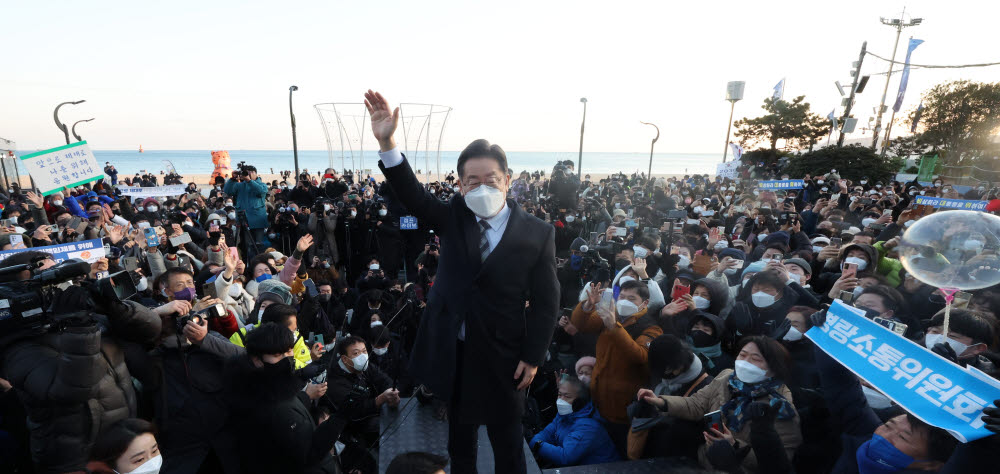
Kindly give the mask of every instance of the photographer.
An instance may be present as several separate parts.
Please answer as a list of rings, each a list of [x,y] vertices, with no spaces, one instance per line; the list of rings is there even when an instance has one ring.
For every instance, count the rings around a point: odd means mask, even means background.
[[[34,329],[30,326],[15,326],[26,319],[7,319],[0,327],[0,377],[12,384],[27,413],[32,456],[37,472],[65,472],[83,469],[95,437],[117,421],[137,415],[137,399],[126,363],[133,364],[131,355],[154,343],[160,330],[160,321],[151,311],[133,302],[121,302],[86,281],[84,287],[71,285],[54,293],[46,318],[52,325]],[[0,262],[0,268],[26,263],[52,262],[50,254],[26,250]],[[33,283],[5,283],[9,291],[28,292],[46,291]],[[80,261],[79,274],[83,274],[87,265]],[[17,279],[26,280],[32,275],[19,274]],[[41,264],[42,270],[53,265]]]
[[[265,201],[268,192],[267,187],[258,176],[256,167],[244,165],[241,161],[239,168],[227,182],[224,187],[224,192],[233,198],[236,209],[245,212],[246,222],[258,246],[266,248],[272,244],[266,239],[265,230],[268,225]],[[252,254],[248,243],[246,255]]]
[[[330,262],[339,262],[339,254],[336,239],[336,232],[339,209],[328,200],[323,200],[314,206],[313,212],[309,216],[307,223],[307,228],[309,232],[313,234],[315,241],[319,243],[316,249],[316,254],[328,257]]]

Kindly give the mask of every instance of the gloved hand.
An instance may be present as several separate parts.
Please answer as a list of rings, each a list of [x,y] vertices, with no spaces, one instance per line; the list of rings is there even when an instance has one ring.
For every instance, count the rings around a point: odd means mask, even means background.
[[[779,410],[776,406],[772,406],[769,402],[763,401],[753,401],[747,408],[746,416],[750,417],[754,425],[760,423],[769,425],[773,423]]]
[[[931,351],[940,356],[954,363],[958,364],[958,356],[954,350],[949,344],[943,343],[936,343],[931,349]]]
[[[995,433],[1000,433],[1000,408],[994,407],[988,407],[983,410],[984,415],[980,418],[985,424],[985,428]],[[994,401],[994,405],[1000,407],[1000,399]]]
[[[743,473],[741,465],[743,460],[749,452],[751,446],[744,446],[738,449],[725,440],[718,440],[711,444],[706,451],[706,457],[714,468],[724,471],[731,474]]]
[[[531,451],[536,455],[537,455],[540,449],[541,441],[537,441],[533,443],[532,443],[530,447]]]
[[[825,309],[814,313],[809,317],[811,322],[812,326],[816,327],[820,327],[824,325],[826,320],[826,311]]]
[[[775,328],[770,337],[775,340],[781,341],[788,332],[791,326],[790,320],[786,318]]]

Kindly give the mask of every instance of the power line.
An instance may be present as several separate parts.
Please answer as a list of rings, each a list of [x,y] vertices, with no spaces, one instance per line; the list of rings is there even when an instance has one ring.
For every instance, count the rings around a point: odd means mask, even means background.
[[[991,63],[970,64],[962,65],[929,65],[909,64],[913,68],[923,68],[946,69],[954,69],[976,67],[983,67],[1000,65],[1000,62],[993,62]],[[896,61],[885,58],[869,51],[865,53],[881,60],[895,64],[905,65],[905,62]]]

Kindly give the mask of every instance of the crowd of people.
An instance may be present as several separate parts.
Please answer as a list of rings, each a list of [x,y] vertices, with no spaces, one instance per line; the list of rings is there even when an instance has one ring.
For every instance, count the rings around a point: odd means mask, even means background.
[[[408,397],[434,405],[436,397],[409,375],[408,356],[439,267],[440,242],[426,223],[413,222],[390,186],[360,173],[282,174],[281,180],[264,183],[253,166],[243,165],[231,177],[187,185],[186,194],[129,199],[117,191],[118,178],[43,196],[11,188],[3,197],[1,250],[19,250],[0,263],[4,285],[45,295],[46,324],[16,327],[0,311],[0,468],[18,472],[192,473],[197,472],[376,472],[380,412]],[[757,179],[789,179],[780,166],[746,166],[739,180],[695,175],[669,179],[619,174],[592,180],[567,161],[550,171],[512,175],[508,201],[554,227],[561,313],[542,367],[529,388],[523,423],[526,441],[542,468],[662,457],[686,460],[694,467],[727,472],[963,472],[971,466],[986,467],[997,436],[964,444],[907,412],[817,348],[803,334],[824,321],[824,310],[837,298],[893,325],[906,337],[954,363],[997,376],[1000,287],[975,291],[964,307],[951,309],[949,332],[942,334],[944,294],[909,275],[895,254],[905,228],[934,210],[914,207],[915,195],[962,198],[950,184],[842,179],[834,169],[805,176],[803,189],[759,190]],[[90,263],[87,273],[43,288],[28,281],[56,265],[51,253],[31,249],[89,239],[102,239],[106,256]],[[416,451],[399,456],[386,472],[440,472],[448,460]],[[460,191],[454,174],[425,186],[432,198],[447,201]],[[136,291],[124,298],[101,282],[127,274]],[[995,235],[968,248],[985,255],[1000,251]],[[987,410],[986,428],[1000,433],[1000,411]],[[123,185],[156,186],[156,176],[135,176]],[[986,187],[972,188],[963,198],[992,199]]]

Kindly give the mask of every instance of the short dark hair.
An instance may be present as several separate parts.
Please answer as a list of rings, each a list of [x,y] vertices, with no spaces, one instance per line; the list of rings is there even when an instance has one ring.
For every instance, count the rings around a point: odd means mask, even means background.
[[[970,337],[974,343],[984,343],[991,348],[995,347],[996,343],[995,332],[995,327],[997,323],[996,318],[986,313],[974,310],[951,308],[949,332],[954,331],[963,335]],[[945,309],[942,309],[933,316],[927,327],[929,328],[943,325]]]
[[[504,151],[499,145],[493,144],[484,139],[477,139],[470,143],[460,154],[457,164],[457,169],[459,178],[464,178],[464,165],[469,159],[478,158],[489,158],[496,161],[505,175],[509,173],[506,155]]]
[[[156,435],[156,427],[148,421],[137,418],[125,418],[113,424],[102,434],[98,437],[90,453],[90,460],[99,461],[115,468],[117,459],[127,451],[129,445],[139,436],[148,433]]]
[[[396,456],[391,462],[386,470],[386,474],[433,474],[444,469],[448,464],[448,458],[439,455],[423,452],[418,452],[414,451],[401,454]]]
[[[258,356],[266,354],[282,354],[293,348],[295,341],[293,334],[287,327],[272,322],[268,322],[260,325],[249,332],[246,338],[246,349],[248,354]]]
[[[367,349],[366,341],[360,337],[351,335],[343,338],[337,342],[337,353],[342,356],[347,355],[347,350],[349,347],[359,343],[366,345]]]
[[[284,327],[288,327],[288,322],[290,318],[297,315],[297,310],[292,306],[279,303],[277,304],[272,304],[267,307],[261,317],[261,324],[265,323],[272,322],[280,325]]]
[[[883,306],[888,310],[896,311],[900,310],[903,302],[903,298],[897,290],[886,285],[877,284],[865,288],[859,296],[866,294],[873,294],[879,296],[883,302]]]
[[[786,315],[793,312],[803,314],[805,322],[808,329],[814,327],[811,321],[810,316],[818,311],[814,308],[802,305],[797,305],[791,307],[787,310]]]
[[[760,284],[768,286],[780,291],[783,291],[786,285],[784,281],[779,277],[777,271],[760,271],[751,277],[747,285],[752,290],[754,284]]]
[[[927,430],[927,451],[928,457],[932,460],[944,463],[948,461],[957,444],[957,440],[943,429],[932,426],[924,422],[909,412],[906,412],[907,419],[911,426],[917,429]]]
[[[740,350],[749,343],[754,343],[768,364],[774,378],[783,381],[789,381],[791,366],[791,358],[789,353],[782,344],[769,337],[761,335],[746,336],[740,340],[738,346]]]
[[[633,281],[628,281],[621,285],[621,290],[635,290],[640,298],[644,300],[649,300],[650,296],[649,290],[646,284],[642,283],[632,280]]]

